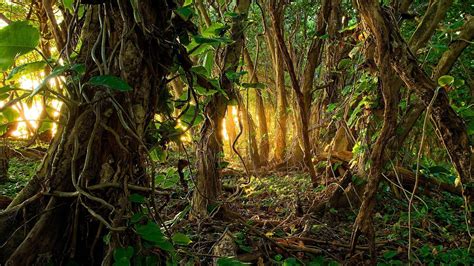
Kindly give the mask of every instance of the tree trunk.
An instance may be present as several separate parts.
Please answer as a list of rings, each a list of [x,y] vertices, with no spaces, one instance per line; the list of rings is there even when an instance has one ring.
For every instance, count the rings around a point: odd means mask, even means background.
[[[191,216],[200,218],[207,217],[210,211],[217,207],[218,202],[218,198],[221,193],[221,188],[219,172],[219,167],[222,155],[222,123],[228,103],[224,95],[220,94],[215,94],[205,108],[205,119],[197,149],[197,163],[198,171],[196,179],[196,188],[193,194]],[[230,99],[235,99],[235,94],[232,81],[228,79],[226,72],[236,72],[243,47],[245,22],[250,2],[247,0],[237,2],[235,11],[238,15],[232,18],[232,23],[230,31],[233,42],[225,48],[223,56],[223,67],[220,76],[220,84]]]
[[[9,164],[8,151],[8,147],[4,144],[6,144],[6,140],[4,139],[0,141],[3,142],[0,146],[0,184],[2,184],[8,181],[8,172]]]
[[[361,208],[355,223],[352,239],[352,252],[361,232],[369,238],[370,248],[372,252],[372,259],[375,260],[375,238],[372,220],[372,216],[375,203],[375,196],[383,164],[384,145],[390,146],[389,141],[393,134],[396,120],[393,116],[395,112],[387,112],[391,109],[396,110],[396,106],[392,107],[395,92],[386,88],[398,88],[390,85],[395,77],[392,73],[392,69],[398,74],[408,88],[412,89],[422,101],[425,106],[432,106],[431,118],[434,122],[434,126],[439,130],[441,140],[446,147],[462,182],[470,185],[472,181],[470,173],[470,164],[471,154],[466,131],[463,121],[459,118],[450,105],[445,91],[441,88],[435,93],[436,84],[428,77],[418,65],[417,59],[412,53],[400,35],[394,15],[388,10],[382,9],[378,1],[374,0],[358,0],[357,5],[366,30],[372,34],[366,42],[375,46],[374,57],[379,73],[382,77],[382,90],[385,104],[384,123],[382,131],[375,145],[371,155],[372,162],[369,179]],[[386,97],[390,93],[393,97]]]
[[[269,158],[269,151],[270,151],[268,134],[267,119],[261,89],[255,89],[256,109],[258,124],[258,134],[260,141],[258,148],[259,151],[261,164],[265,164]],[[244,55],[245,65],[247,66],[249,74],[251,83],[258,83],[259,81],[255,66],[246,47],[244,50]]]
[[[243,118],[241,119],[243,128],[242,133],[244,134],[247,141],[247,152],[249,164],[247,165],[252,166],[252,170],[256,170],[261,165],[258,147],[256,139],[256,135],[255,124],[250,113],[248,109],[248,105],[244,103],[241,95],[239,93],[239,115]]]
[[[71,261],[87,265],[99,264],[101,260],[105,266],[112,264],[112,255],[115,248],[135,245],[138,240],[132,229],[127,227],[128,218],[140,208],[127,200],[132,190],[128,185],[142,186],[151,191],[151,177],[146,170],[147,154],[142,141],[145,129],[154,116],[158,101],[158,89],[163,87],[167,72],[173,61],[172,55],[178,51],[178,47],[172,45],[177,35],[171,21],[172,1],[141,1],[134,9],[128,0],[109,1],[100,8],[89,6],[81,37],[82,44],[78,62],[85,63],[87,71],[83,79],[85,83],[91,76],[108,74],[122,77],[134,90],[129,92],[119,92],[101,87],[84,86],[80,90],[70,83],[70,96],[75,103],[63,108],[60,119],[65,125],[61,126],[38,172],[0,216],[0,239],[2,244],[7,241],[0,251],[0,262],[7,265],[62,264]],[[103,54],[93,48],[96,40],[107,37],[104,41]],[[111,232],[110,245],[105,245],[101,238]],[[108,21],[103,28],[99,23],[99,17]],[[23,229],[15,231],[19,226],[24,224],[25,219],[30,219]],[[143,24],[136,24],[137,11]],[[112,53],[115,46],[122,46],[116,54]],[[94,53],[95,62],[89,59]],[[108,56],[107,62],[101,61]],[[101,33],[109,31],[110,35]]]

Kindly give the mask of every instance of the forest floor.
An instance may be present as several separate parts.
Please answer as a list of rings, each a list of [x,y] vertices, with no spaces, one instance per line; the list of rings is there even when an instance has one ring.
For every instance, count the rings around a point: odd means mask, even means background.
[[[323,186],[313,189],[308,176],[299,172],[273,172],[263,176],[247,178],[242,170],[234,170],[230,176],[224,176],[224,196],[225,206],[235,214],[228,217],[212,217],[198,222],[188,219],[190,204],[190,195],[179,186],[171,186],[174,182],[168,183],[170,194],[157,199],[159,206],[163,206],[162,214],[171,231],[178,231],[184,233],[191,238],[192,242],[189,246],[178,249],[181,253],[183,263],[206,265],[229,252],[237,255],[236,259],[219,259],[219,265],[241,265],[246,262],[256,265],[337,265],[348,261],[349,245],[353,223],[358,211],[356,206],[343,209],[332,209],[320,215],[308,211],[325,196],[327,186]],[[468,251],[470,240],[465,221],[464,204],[462,197],[445,192],[436,193],[432,192],[428,195],[420,193],[412,213],[413,247],[415,263],[436,265],[443,264],[455,265],[466,264],[474,265],[474,255]],[[408,200],[403,196],[398,199],[387,184],[382,184],[377,197],[378,202],[374,219],[376,229],[378,260],[378,265],[403,265],[407,263],[408,234]],[[9,169],[10,181],[0,186],[0,194],[12,197],[24,186],[34,172],[38,162],[29,160],[11,159]],[[368,260],[368,249],[366,243],[361,242],[350,262],[362,264]],[[217,208],[214,213],[219,213]]]

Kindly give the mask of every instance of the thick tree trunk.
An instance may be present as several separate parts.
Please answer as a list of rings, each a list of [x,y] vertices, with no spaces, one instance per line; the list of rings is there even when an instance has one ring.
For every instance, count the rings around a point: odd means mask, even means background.
[[[8,179],[9,157],[8,159],[8,148],[5,144],[6,140],[5,139],[0,141],[3,142],[0,146],[0,184],[4,183],[9,180]]]
[[[207,217],[212,210],[218,205],[218,198],[221,193],[221,188],[219,172],[220,163],[222,155],[222,123],[228,103],[224,95],[220,94],[214,94],[212,99],[205,108],[205,119],[204,124],[201,130],[201,138],[199,141],[196,154],[198,171],[196,179],[196,188],[193,194],[191,216],[199,218]],[[220,85],[226,93],[231,99],[235,99],[235,94],[232,81],[228,79],[226,72],[235,72],[243,49],[245,21],[250,3],[248,0],[238,1],[235,11],[238,15],[232,18],[231,33],[231,38],[234,42],[226,47],[223,56],[223,67],[220,76]]]
[[[390,85],[393,76],[392,69],[398,74],[408,88],[412,89],[422,101],[424,105],[432,107],[431,117],[435,126],[439,131],[441,140],[447,149],[461,180],[466,184],[472,183],[470,166],[471,152],[464,124],[451,107],[446,94],[442,88],[435,94],[436,85],[422,70],[418,65],[416,58],[412,53],[400,35],[394,16],[390,11],[381,8],[379,2],[375,0],[358,0],[357,5],[366,30],[372,34],[366,42],[370,45],[375,45],[374,56],[379,73],[382,77],[383,84],[382,89],[385,104],[384,125],[381,133],[375,145],[371,156],[372,162],[369,179],[361,208],[355,223],[352,239],[352,249],[353,251],[360,233],[366,234],[370,241],[370,248],[372,252],[372,259],[374,259],[375,243],[372,216],[375,203],[375,196],[384,160],[384,148],[380,144],[389,146],[390,139],[394,133],[394,124],[397,120],[393,116],[395,112],[387,112],[397,109],[391,105],[396,98],[392,95],[396,92],[391,90],[386,91],[389,87],[399,89]],[[387,97],[390,93],[393,97]]]
[[[100,87],[83,86],[81,90],[70,83],[70,94],[74,103],[62,110],[61,121],[66,125],[60,128],[37,174],[0,216],[0,239],[2,244],[7,241],[0,252],[0,262],[7,265],[64,264],[69,261],[90,265],[102,262],[105,266],[112,264],[112,254],[116,248],[136,244],[137,238],[132,230],[127,227],[128,219],[138,208],[127,200],[133,189],[129,185],[141,186],[150,191],[151,177],[146,170],[147,153],[142,141],[145,129],[157,110],[158,88],[163,88],[167,70],[174,60],[171,56],[178,48],[171,45],[176,35],[171,24],[171,9],[175,4],[171,1],[140,1],[135,11],[128,0],[109,1],[100,8],[89,6],[82,34],[82,45],[78,62],[85,63],[87,71],[84,80],[102,74],[118,75],[134,89],[130,92],[118,92]],[[102,56],[94,47],[94,42],[105,37]],[[101,239],[107,232],[111,233],[110,244],[106,246]],[[108,21],[106,30],[99,23],[99,17]],[[135,24],[134,16],[139,12],[142,24]],[[27,218],[28,222],[22,230],[15,230],[24,223]],[[94,63],[89,57],[94,54]],[[23,208],[25,216],[20,215]],[[117,52],[114,47],[120,46]]]

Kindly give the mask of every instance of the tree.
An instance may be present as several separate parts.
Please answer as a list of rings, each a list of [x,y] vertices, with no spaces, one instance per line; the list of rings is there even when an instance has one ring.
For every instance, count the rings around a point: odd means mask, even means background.
[[[193,195],[192,206],[192,214],[196,217],[208,217],[209,211],[217,207],[219,197],[221,193],[221,183],[219,171],[223,148],[223,142],[221,134],[222,130],[222,122],[227,108],[228,100],[236,99],[236,93],[233,87],[233,81],[229,78],[231,74],[236,72],[238,63],[241,57],[244,41],[244,28],[248,10],[250,5],[250,1],[246,0],[236,2],[235,11],[237,15],[232,18],[230,32],[232,43],[225,47],[222,58],[222,69],[219,74],[219,81],[220,85],[226,94],[228,98],[221,94],[214,94],[209,102],[205,107],[205,120],[200,133],[200,139],[197,146],[196,151],[198,173],[196,179],[196,188]]]
[[[0,261],[8,265],[22,265],[41,264],[51,260],[59,264],[71,260],[85,264],[97,263],[102,258],[105,265],[112,263],[114,249],[125,247],[139,240],[127,225],[127,220],[138,207],[129,201],[130,194],[136,189],[154,194],[150,172],[145,169],[148,165],[147,152],[143,139],[147,127],[157,111],[159,92],[165,88],[166,76],[176,57],[185,56],[176,40],[178,33],[177,28],[182,29],[187,22],[179,16],[171,16],[176,7],[174,1],[142,1],[134,2],[117,0],[113,1],[81,1],[88,4],[81,36],[82,46],[74,64],[69,66],[72,77],[82,74],[80,64],[84,64],[86,70],[79,84],[71,81],[66,86],[69,97],[62,109],[61,120],[64,125],[60,127],[56,136],[36,175],[0,216],[0,242],[6,242],[0,252]],[[107,247],[101,239],[110,232],[110,243]],[[23,225],[23,229],[15,230]]]
[[[366,187],[361,208],[355,222],[352,238],[352,252],[360,234],[364,234],[369,238],[372,257],[375,261],[375,234],[372,221],[372,216],[375,204],[375,196],[381,177],[381,170],[387,155],[384,150],[384,146],[388,146],[395,133],[398,88],[392,86],[390,81],[394,71],[398,74],[408,88],[412,89],[431,112],[431,117],[435,126],[439,131],[440,137],[453,161],[461,181],[471,187],[472,181],[470,163],[471,154],[468,141],[468,137],[464,123],[449,104],[447,95],[443,88],[437,88],[436,84],[418,65],[417,60],[400,34],[393,13],[386,9],[381,7],[378,1],[357,1],[357,7],[361,15],[365,28],[371,35],[370,45],[372,45],[373,56],[378,72],[382,77],[382,91],[385,103],[383,128],[372,151],[371,156],[372,163],[368,183]],[[467,190],[465,195],[469,196],[472,192]]]

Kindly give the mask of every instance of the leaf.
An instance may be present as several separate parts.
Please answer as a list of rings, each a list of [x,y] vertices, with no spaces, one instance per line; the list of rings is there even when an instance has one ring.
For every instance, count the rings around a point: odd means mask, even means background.
[[[343,59],[338,63],[337,69],[339,69],[339,70],[348,68],[352,63],[352,60],[347,58]]]
[[[59,66],[55,68],[54,68],[52,72],[46,77],[43,80],[33,91],[30,96],[31,97],[35,96],[38,93],[46,86],[50,79],[55,78],[62,75],[63,74],[68,70],[68,67],[64,66]]]
[[[191,69],[191,71],[199,75],[201,75],[205,77],[206,77],[210,74],[209,73],[205,67],[203,66],[193,66]]]
[[[13,64],[16,57],[27,53],[33,50],[37,46],[39,42],[40,34],[38,30],[32,26],[26,21],[16,21],[18,22],[13,22],[4,28],[0,29],[0,71],[5,70]]]
[[[223,36],[228,29],[230,29],[230,26],[217,22],[214,23],[209,26],[209,27],[202,31],[202,36],[207,37],[214,37]]]
[[[130,265],[130,260],[133,256],[134,252],[134,248],[130,246],[129,246],[125,248],[119,248],[115,249],[113,255],[115,263],[112,265],[121,265],[119,266],[126,265]]]
[[[175,12],[177,14],[185,21],[188,21],[193,15],[193,9],[189,6],[183,6],[183,7],[176,9]]]
[[[200,86],[198,86],[194,87],[194,88],[197,94],[204,96],[210,96],[216,93],[217,91],[218,90],[207,89]]]
[[[396,256],[399,253],[395,250],[390,250],[392,251],[388,251],[383,254],[383,257],[386,259],[390,259]]]
[[[150,156],[153,161],[161,161],[163,162],[166,158],[166,153],[161,147],[155,146],[150,152]]]
[[[349,31],[355,29],[358,25],[358,23],[355,23],[355,24],[348,26],[340,30],[339,29],[339,33],[346,32],[344,31]]]
[[[135,229],[136,229],[137,234],[139,235],[145,240],[152,242],[159,242],[164,240],[164,235],[161,230],[159,226],[155,223],[149,222],[145,225],[136,225]]]
[[[123,80],[121,78],[114,76],[108,75],[105,75],[101,76],[95,76],[91,78],[88,82],[88,84],[95,86],[103,86],[112,89],[122,91],[129,91],[133,90],[133,88]]]
[[[297,258],[289,258],[283,261],[283,266],[296,266],[301,264],[295,259]]]
[[[232,258],[219,258],[217,261],[217,265],[220,266],[237,266],[248,265],[250,264],[243,263],[236,259]]]
[[[51,120],[45,120],[43,121],[42,121],[39,127],[38,132],[41,133],[52,129],[54,124],[55,123]]]
[[[118,248],[114,250],[114,259],[117,260],[123,258],[128,258],[128,259],[132,258],[134,250],[132,249],[134,248],[129,246],[125,248]]]
[[[135,213],[130,219],[130,223],[133,224],[137,223],[146,218],[146,215],[144,213],[140,212],[139,213]]]
[[[129,201],[135,203],[145,203],[145,197],[142,195],[135,193],[134,193],[129,196]]]
[[[242,87],[247,88],[263,89],[265,88],[265,84],[261,83],[257,82],[259,83],[241,83]]]
[[[12,122],[16,120],[19,116],[19,114],[17,110],[16,110],[12,107],[6,107],[8,108],[4,108],[2,112],[3,116],[9,121],[7,122]]]
[[[194,105],[190,105],[186,112],[184,114],[180,119],[181,121],[189,126],[195,126],[202,122],[204,120],[204,116],[202,115],[200,110],[196,110],[196,106]],[[197,112],[197,114],[194,113]],[[194,117],[194,122],[193,120]]]
[[[74,11],[74,0],[63,0],[63,6],[72,14]]]
[[[232,40],[228,38],[224,37],[216,37],[210,38],[197,35],[192,37],[197,44],[207,44],[205,43],[212,44],[228,44],[232,43]]]
[[[22,76],[28,74],[39,71],[44,69],[47,64],[47,62],[43,60],[44,61],[39,61],[35,62],[27,63],[14,68],[12,70],[9,75],[8,74],[7,80],[16,80]]]
[[[183,6],[187,6],[192,4],[193,2],[193,0],[185,0],[184,4],[183,5]]]
[[[182,233],[175,233],[172,237],[172,239],[175,244],[182,245],[188,245],[192,242],[190,238],[186,235]]]
[[[8,85],[7,86],[1,87],[0,88],[0,93],[5,93],[9,92],[16,89],[15,88],[15,87]]]
[[[454,77],[453,77],[449,75],[445,75],[440,77],[439,76],[438,82],[439,86],[443,87],[449,85],[451,85],[454,81]]]
[[[325,34],[317,37],[321,38],[319,39],[328,39],[329,38],[329,34]]]
[[[240,79],[243,75],[247,74],[247,71],[243,71],[237,72],[229,70],[230,71],[226,71],[225,74],[228,79],[233,82],[239,84],[240,80]]]
[[[159,242],[155,242],[155,245],[161,249],[165,251],[166,251],[170,252],[174,250],[174,247],[171,242],[165,239],[164,240]]]
[[[212,71],[214,64],[214,52],[211,50],[209,50],[205,55],[203,60],[203,64],[204,68],[208,71],[207,72],[209,76],[212,72]]]

